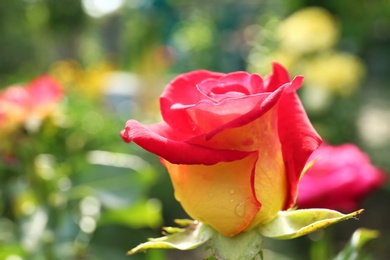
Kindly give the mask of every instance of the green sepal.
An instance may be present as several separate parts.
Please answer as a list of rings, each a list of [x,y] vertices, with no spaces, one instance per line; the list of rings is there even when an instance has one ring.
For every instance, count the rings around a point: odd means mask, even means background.
[[[368,241],[376,238],[380,235],[379,231],[362,228],[361,229],[357,229],[353,234],[348,244],[334,259],[335,260],[341,260],[358,259],[361,247]]]
[[[355,217],[364,210],[359,210],[349,214],[343,214],[334,210],[324,209],[305,209],[301,210],[280,211],[276,217],[268,223],[250,231],[241,233],[232,237],[225,237],[207,225],[193,220],[176,220],[176,224],[186,228],[172,227],[167,227],[163,229],[166,236],[158,238],[151,239],[147,242],[139,245],[127,252],[132,254],[149,249],[171,249],[188,250],[193,249],[209,241],[214,254],[210,257],[216,257],[216,259],[227,259],[231,260],[240,259],[254,259],[257,255],[261,256],[262,236],[278,239],[290,239],[305,235],[316,230],[347,219]],[[359,238],[360,243],[367,241]]]
[[[259,227],[258,230],[263,236],[275,239],[291,239],[302,236],[319,229],[324,228],[332,224],[355,217],[363,211],[362,209],[348,214],[343,214],[337,211],[326,209],[300,209],[302,210],[280,211],[276,218],[266,224]]]
[[[249,259],[247,260],[255,259],[255,257],[259,255],[262,256],[262,237],[259,233],[254,230],[247,232],[243,232],[235,236],[231,237],[226,237],[218,233],[212,238],[211,243],[211,247],[213,250],[213,255],[215,259],[222,260],[232,260]]]
[[[175,221],[180,225],[187,225],[187,228],[163,228],[169,235],[158,238],[149,239],[149,241],[141,244],[127,252],[128,256],[132,254],[149,249],[173,249],[186,250],[193,249],[203,244],[209,240],[216,232],[216,231],[206,225],[196,221],[182,220]]]

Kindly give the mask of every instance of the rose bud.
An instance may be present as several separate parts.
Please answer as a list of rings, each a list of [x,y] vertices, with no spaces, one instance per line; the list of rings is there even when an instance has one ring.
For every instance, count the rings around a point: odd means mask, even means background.
[[[297,77],[291,81],[286,70],[280,65],[274,64],[272,74],[263,79],[260,75],[243,72],[236,72],[225,74],[201,70],[180,75],[170,82],[160,97],[160,105],[163,122],[146,126],[134,120],[129,120],[121,134],[125,142],[134,142],[145,149],[159,156],[167,169],[172,180],[176,198],[191,217],[212,227],[224,236],[233,236],[243,231],[247,231],[272,220],[280,210],[290,209],[295,203],[300,176],[309,156],[320,144],[321,140],[309,121],[296,92],[302,83],[303,77]]]

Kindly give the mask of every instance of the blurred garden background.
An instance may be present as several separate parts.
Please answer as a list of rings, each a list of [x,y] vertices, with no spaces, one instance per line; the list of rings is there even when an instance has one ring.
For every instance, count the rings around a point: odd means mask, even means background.
[[[81,259],[199,259],[204,251],[182,252],[152,250],[144,254],[126,256],[126,251],[149,238],[161,235],[161,227],[173,225],[173,219],[187,217],[175,200],[168,176],[156,157],[131,144],[124,143],[119,135],[127,119],[134,118],[144,123],[160,121],[158,98],[165,85],[176,75],[196,68],[224,72],[244,70],[265,75],[271,72],[271,62],[278,61],[294,75],[305,75],[305,82],[299,94],[316,129],[326,141],[332,144],[351,142],[357,145],[370,156],[373,164],[390,174],[390,2],[383,0],[296,0],[221,0],[215,1],[148,0],[0,0],[0,89],[15,85],[24,85],[43,74],[49,74],[62,86],[63,96],[48,115],[35,121],[30,118],[11,131],[0,120],[0,260]],[[328,259],[344,247],[354,230],[361,227],[379,230],[382,235],[364,246],[362,259],[386,259],[390,254],[390,187],[387,182],[381,189],[371,194],[360,207],[367,209],[359,221],[349,220],[309,236],[287,241],[265,241],[264,246],[271,259]]]

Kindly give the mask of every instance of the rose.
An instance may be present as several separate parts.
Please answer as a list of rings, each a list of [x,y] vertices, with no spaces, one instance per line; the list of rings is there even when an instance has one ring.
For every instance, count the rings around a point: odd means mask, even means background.
[[[46,74],[35,79],[25,86],[14,85],[6,88],[0,93],[0,128],[2,132],[7,131],[11,131],[31,118],[42,119],[52,112],[54,108],[62,97],[63,93],[61,86],[51,77]]]
[[[48,75],[42,75],[31,82],[26,86],[26,90],[30,96],[31,104],[30,102],[31,110],[31,115],[40,119],[45,117],[52,112],[64,95],[63,90],[59,83],[52,77]]]
[[[299,193],[297,205],[301,208],[326,208],[345,211],[357,209],[358,205],[369,193],[378,188],[385,182],[385,173],[371,164],[369,157],[356,146],[352,144],[346,144],[334,146],[324,143],[312,155],[309,159],[315,161],[314,165],[305,174],[299,185]]]
[[[17,86],[11,86],[4,89],[0,95],[0,127],[2,132],[13,129],[23,122],[25,120],[28,109],[29,98],[28,94],[24,88]]]
[[[303,77],[297,77],[290,82],[288,74],[282,66],[275,64],[273,74],[263,80],[259,75],[240,72],[225,74],[201,70],[180,75],[167,86],[160,98],[161,111],[164,122],[145,126],[134,120],[129,120],[120,135],[127,142],[133,141],[145,149],[160,156],[162,163],[166,166],[174,186],[176,198],[191,217],[211,226],[224,236],[232,236],[272,220],[276,216],[278,211],[290,208],[295,202],[300,175],[310,154],[319,146],[320,138],[312,127],[295,92],[300,87]]]

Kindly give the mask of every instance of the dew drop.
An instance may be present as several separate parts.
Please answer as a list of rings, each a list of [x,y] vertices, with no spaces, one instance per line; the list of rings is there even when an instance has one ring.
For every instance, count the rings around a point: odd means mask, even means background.
[[[230,191],[230,194],[234,194],[235,192],[234,188],[233,190],[232,188]]]
[[[246,200],[241,202],[236,206],[235,211],[237,215],[237,216],[242,217],[244,217],[246,212],[246,206],[249,201],[250,200]]]

